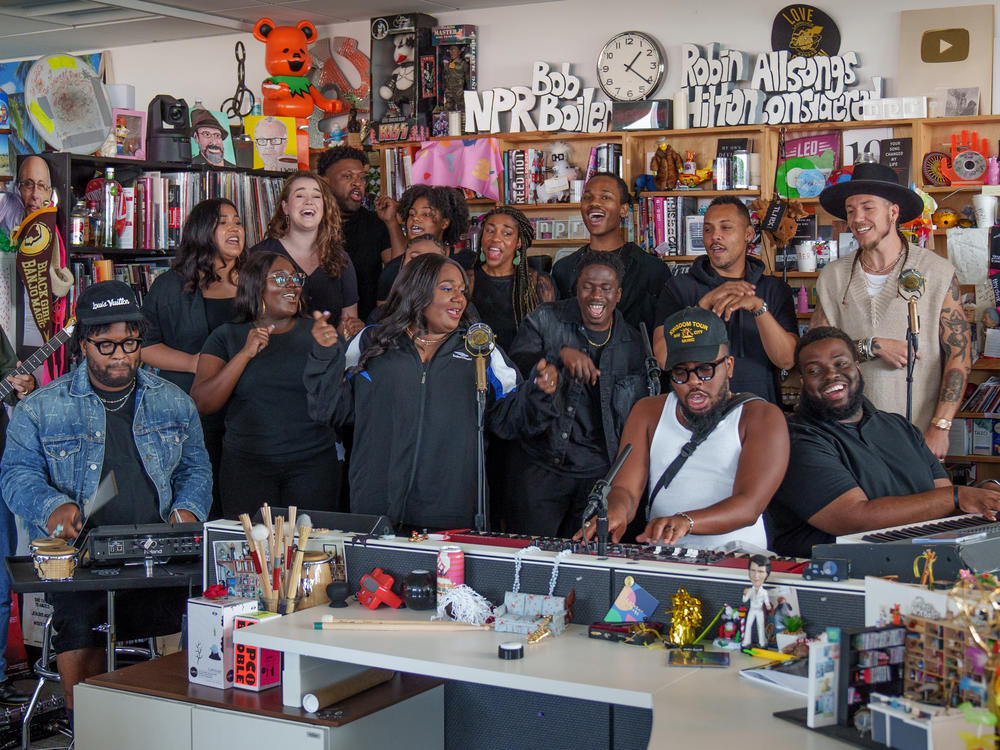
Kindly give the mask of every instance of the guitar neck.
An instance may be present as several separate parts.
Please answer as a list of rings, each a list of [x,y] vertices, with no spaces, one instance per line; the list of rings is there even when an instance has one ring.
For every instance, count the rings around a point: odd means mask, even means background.
[[[21,375],[30,374],[44,363],[46,359],[61,348],[70,338],[74,329],[74,325],[68,325],[35,351],[14,370],[8,375]],[[13,391],[14,385],[5,378],[0,381],[0,401],[4,400]]]

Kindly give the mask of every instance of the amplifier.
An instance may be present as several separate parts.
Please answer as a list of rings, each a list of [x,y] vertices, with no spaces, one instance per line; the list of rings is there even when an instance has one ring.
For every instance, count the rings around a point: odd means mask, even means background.
[[[104,565],[133,561],[140,561],[147,557],[170,560],[176,562],[186,560],[196,560],[201,559],[203,530],[201,523],[119,525],[96,527],[88,533],[85,544],[91,564]]]

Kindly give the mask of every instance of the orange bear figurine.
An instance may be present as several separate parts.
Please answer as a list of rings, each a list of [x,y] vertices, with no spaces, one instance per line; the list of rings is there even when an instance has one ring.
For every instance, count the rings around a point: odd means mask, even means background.
[[[270,18],[260,18],[256,23],[253,30],[254,37],[265,44],[265,67],[271,75],[262,82],[263,110],[264,115],[309,118],[316,106],[329,115],[346,114],[347,104],[343,101],[324,97],[310,82],[307,76],[312,64],[307,47],[316,41],[317,32],[313,22],[302,20],[295,26],[277,26]]]

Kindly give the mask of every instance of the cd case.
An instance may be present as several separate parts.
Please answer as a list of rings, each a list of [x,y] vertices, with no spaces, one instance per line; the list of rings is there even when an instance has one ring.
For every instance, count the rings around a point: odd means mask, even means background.
[[[679,649],[668,651],[668,666],[689,667],[700,667],[721,668],[728,667],[730,663],[730,653],[725,651],[693,651]]]

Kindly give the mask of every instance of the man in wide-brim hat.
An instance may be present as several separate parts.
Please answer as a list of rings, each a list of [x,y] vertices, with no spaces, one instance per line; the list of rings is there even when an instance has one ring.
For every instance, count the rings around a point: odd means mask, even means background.
[[[213,166],[236,166],[225,160],[223,143],[228,137],[229,133],[208,110],[200,109],[194,109],[191,114],[190,136],[199,149],[199,154],[192,159],[192,164],[207,164]]]
[[[899,277],[904,270],[915,270],[924,280],[924,288],[916,304],[923,325],[919,334],[917,361],[914,369],[912,422],[923,432],[927,444],[939,459],[946,455],[951,422],[965,388],[971,364],[971,336],[960,300],[959,287],[952,264],[932,251],[909,243],[899,228],[922,214],[923,202],[919,194],[900,184],[893,168],[869,162],[855,164],[851,179],[825,188],[818,198],[823,209],[846,224],[858,243],[857,251],[826,266],[817,280],[818,301],[810,326],[832,325],[843,329],[855,341],[862,364],[866,396],[881,410],[905,414],[908,311],[907,300],[900,294]],[[837,373],[830,373],[830,388],[837,388]]]

